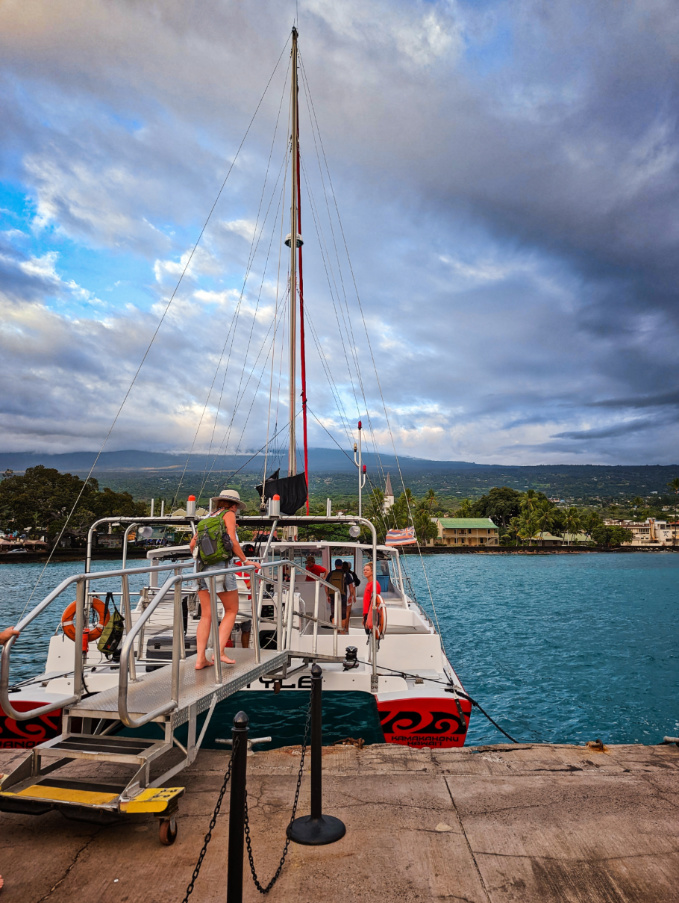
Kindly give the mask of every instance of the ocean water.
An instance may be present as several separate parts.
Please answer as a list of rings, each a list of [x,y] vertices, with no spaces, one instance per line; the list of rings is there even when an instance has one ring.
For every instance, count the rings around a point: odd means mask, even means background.
[[[599,738],[606,743],[658,744],[666,735],[679,736],[679,553],[583,554],[549,555],[437,555],[423,559],[447,654],[468,693],[514,738],[523,742],[581,743]],[[467,743],[504,742],[502,735],[474,708]],[[407,564],[419,603],[431,612],[428,588],[419,561],[408,555]]]
[[[432,616],[431,591],[447,655],[468,693],[512,736],[522,742],[581,743],[598,738],[607,743],[659,743],[665,735],[679,736],[679,553],[638,553],[628,554],[514,555],[439,555],[425,557],[426,577],[419,559],[409,555],[405,561],[419,601]],[[17,622],[44,566],[18,563],[0,565],[0,626]],[[16,647],[12,657],[13,679],[33,677],[45,661],[45,640],[53,632],[59,612],[47,610]],[[299,716],[306,707],[301,699],[288,707],[273,743],[299,743]],[[508,741],[474,708],[466,745]],[[36,591],[29,609],[63,578],[77,571],[77,563],[51,565]],[[375,740],[375,723],[354,724],[349,732],[340,723],[324,722],[326,743],[349,734]],[[271,734],[271,722],[282,715],[276,697],[269,700],[271,711],[251,714],[252,728]],[[116,569],[117,562],[94,562],[95,571]],[[246,694],[237,694],[233,706],[244,707]]]

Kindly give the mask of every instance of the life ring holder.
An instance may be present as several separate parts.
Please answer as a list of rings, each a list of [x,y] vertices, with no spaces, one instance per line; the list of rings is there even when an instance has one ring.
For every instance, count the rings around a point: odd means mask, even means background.
[[[97,617],[97,621],[95,625],[89,628],[89,641],[91,642],[99,639],[110,616],[109,612],[103,601],[95,596],[91,601],[90,610],[95,612]],[[75,620],[77,603],[74,601],[67,606],[62,615],[61,620],[61,625],[65,636],[74,642],[76,634]]]

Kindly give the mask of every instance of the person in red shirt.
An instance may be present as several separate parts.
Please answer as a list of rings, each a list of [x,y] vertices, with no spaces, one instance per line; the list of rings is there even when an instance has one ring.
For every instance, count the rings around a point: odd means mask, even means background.
[[[327,573],[326,569],[320,565],[316,564],[315,557],[311,555],[307,557],[305,566],[307,570],[315,574],[321,578],[324,578]],[[306,582],[310,582],[314,579],[307,575],[306,578]]]
[[[378,596],[380,593],[380,587],[378,582],[373,580],[373,564],[369,562],[364,565],[363,574],[367,582],[364,592],[363,601],[363,624],[365,628],[367,617],[372,605],[373,591],[373,583],[375,586],[375,591]],[[366,627],[366,633],[370,632]]]

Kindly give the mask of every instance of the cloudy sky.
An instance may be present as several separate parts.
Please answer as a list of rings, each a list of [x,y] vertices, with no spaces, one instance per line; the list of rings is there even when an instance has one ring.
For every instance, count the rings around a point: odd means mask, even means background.
[[[285,365],[287,256],[279,254],[279,235],[289,232],[289,178],[284,170],[288,134],[290,29],[297,15],[300,35],[302,198],[311,445],[348,444],[351,423],[369,416],[378,448],[403,454],[489,463],[676,463],[679,459],[679,134],[679,6],[672,0],[239,0],[6,0],[0,6],[0,339],[1,345],[0,448],[5,451],[145,448],[176,451],[257,449],[286,422],[288,401]]]

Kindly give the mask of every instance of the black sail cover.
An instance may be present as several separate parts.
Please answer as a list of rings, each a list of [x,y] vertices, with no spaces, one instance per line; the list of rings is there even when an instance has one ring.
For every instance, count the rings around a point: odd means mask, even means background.
[[[267,478],[263,487],[261,483],[255,488],[261,497],[263,488],[265,501],[276,495],[280,495],[280,507],[281,513],[291,516],[295,514],[297,510],[305,504],[307,497],[307,487],[306,478],[303,472],[293,476],[280,478],[280,469]]]

